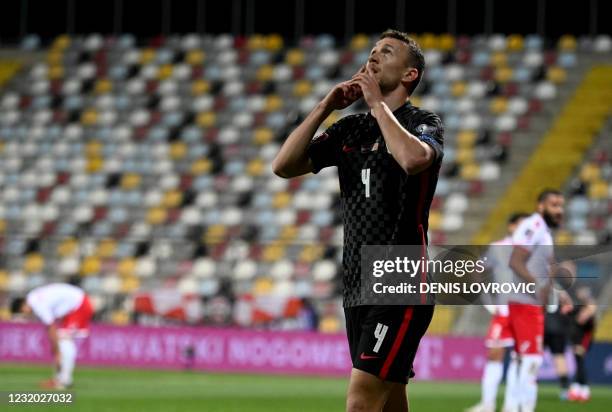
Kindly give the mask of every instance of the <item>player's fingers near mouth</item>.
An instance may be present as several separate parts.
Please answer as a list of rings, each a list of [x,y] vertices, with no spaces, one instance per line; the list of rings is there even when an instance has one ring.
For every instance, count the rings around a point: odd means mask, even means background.
[[[366,65],[362,65],[358,71],[353,75],[353,79],[354,78],[360,74],[364,73],[366,70]]]
[[[340,87],[341,92],[345,95],[351,92],[351,86],[348,84],[342,84]]]
[[[365,79],[363,76],[363,75],[360,74],[352,80],[351,79],[351,84],[356,84],[361,86]]]
[[[362,91],[365,89],[369,88],[371,85],[368,81],[368,80],[362,77],[359,78],[355,80],[355,82],[360,87]]]

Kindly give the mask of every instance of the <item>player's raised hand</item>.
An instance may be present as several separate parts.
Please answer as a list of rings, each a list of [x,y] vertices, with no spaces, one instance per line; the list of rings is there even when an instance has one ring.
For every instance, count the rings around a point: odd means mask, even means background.
[[[560,306],[560,310],[561,314],[566,315],[570,313],[574,308],[573,302],[571,298],[567,292],[563,290],[561,290],[558,297]]]
[[[334,110],[340,110],[349,106],[360,98],[361,98],[361,92],[358,86],[354,84],[351,84],[351,81],[346,81],[336,85],[326,96],[323,100],[323,104],[329,109]]]
[[[365,71],[365,64],[359,70],[350,80],[337,84],[326,96],[323,101],[327,108],[334,110],[340,110],[347,107],[362,97],[360,86],[352,82],[356,75]]]
[[[370,108],[374,108],[378,104],[383,101],[382,93],[379,84],[374,75],[371,68],[367,68],[364,65],[361,70],[351,79],[350,84],[358,85],[363,95],[364,99]]]

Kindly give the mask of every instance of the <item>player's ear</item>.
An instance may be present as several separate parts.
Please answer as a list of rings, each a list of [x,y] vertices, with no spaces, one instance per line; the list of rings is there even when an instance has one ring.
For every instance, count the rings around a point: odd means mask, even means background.
[[[413,67],[409,67],[407,68],[406,68],[402,77],[402,81],[403,83],[407,83],[415,81],[418,77],[419,73],[417,69]]]

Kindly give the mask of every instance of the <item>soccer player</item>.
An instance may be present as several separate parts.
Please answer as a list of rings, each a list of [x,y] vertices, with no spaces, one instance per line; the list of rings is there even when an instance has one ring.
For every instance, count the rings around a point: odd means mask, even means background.
[[[571,340],[573,345],[573,349],[576,362],[576,373],[572,384],[568,393],[568,399],[571,401],[585,402],[591,399],[590,390],[588,385],[585,358],[592,343],[595,329],[595,324],[596,306],[590,290],[587,286],[582,286],[576,290],[576,297],[577,303],[572,314]]]
[[[530,412],[535,410],[537,399],[537,377],[539,368],[542,362],[543,348],[544,318],[543,305],[547,303],[547,298],[551,291],[553,272],[552,267],[554,260],[552,230],[560,226],[564,215],[564,198],[560,191],[548,189],[541,192],[538,197],[537,212],[522,221],[512,236],[513,248],[510,260],[510,266],[514,273],[516,282],[535,284],[536,294],[516,294],[509,298],[509,321],[515,343],[513,356],[508,371],[508,376],[504,406],[504,410],[508,412],[522,411]]]
[[[332,166],[338,167],[344,230],[343,271],[343,298],[348,338],[353,366],[347,396],[347,411],[379,410],[408,411],[408,405],[405,386],[412,372],[412,365],[420,340],[430,323],[434,306],[377,306],[359,305],[360,285],[360,249],[362,245],[397,244],[426,246],[427,242],[428,216],[443,156],[443,128],[439,116],[411,105],[409,98],[421,79],[425,64],[423,54],[418,44],[404,33],[389,29],[380,36],[363,68],[351,79],[335,86],[288,137],[273,162],[273,172],[286,179]],[[362,97],[369,108],[369,112],[345,117],[313,139],[317,130],[332,111],[346,108]]]
[[[78,337],[87,337],[89,325],[93,312],[89,298],[81,288],[69,284],[59,283],[55,283],[36,288],[29,292],[25,298],[21,297],[15,298],[12,303],[11,309],[14,314],[20,313],[27,316],[34,315],[46,325],[56,369],[56,375],[48,381],[43,382],[43,386],[50,389],[65,389],[73,384],[73,371],[76,363],[77,351],[74,339]]]
[[[544,346],[548,348],[553,356],[553,360],[556,372],[559,380],[560,390],[560,400],[567,400],[569,385],[568,368],[565,356],[565,351],[568,343],[569,337],[570,324],[571,320],[567,313],[562,313],[562,307],[558,305],[550,305],[545,315],[545,323]]]
[[[503,377],[503,361],[506,349],[515,345],[509,325],[508,312],[508,306],[504,304],[485,305],[485,307],[493,316],[484,342],[487,349],[487,362],[484,368],[481,383],[481,399],[478,404],[466,410],[466,412],[495,412],[496,399],[499,385]],[[487,267],[493,274],[493,280],[497,282],[510,281],[512,276],[509,272],[509,261],[512,248],[512,235],[522,220],[529,215],[522,213],[514,213],[507,220],[507,236],[492,243],[487,253]]]

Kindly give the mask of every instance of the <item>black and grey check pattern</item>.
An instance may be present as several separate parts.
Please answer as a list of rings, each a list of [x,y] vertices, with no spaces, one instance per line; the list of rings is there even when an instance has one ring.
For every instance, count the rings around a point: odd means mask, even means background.
[[[388,152],[381,132],[375,118],[368,113],[348,116],[338,121],[311,142],[308,151],[316,172],[325,167],[337,165],[340,184],[344,231],[343,276],[343,295],[345,308],[359,303],[361,280],[361,257],[360,250],[362,245],[387,245],[392,244],[421,245],[426,239],[429,209],[436,185],[443,155],[443,127],[439,117],[432,113],[413,106],[408,102],[393,112],[404,128],[430,145],[436,153],[436,160],[429,168],[416,175],[407,175]],[[362,174],[363,169],[370,169],[370,197],[366,197]]]

